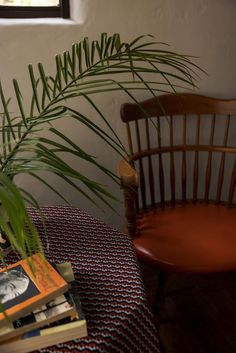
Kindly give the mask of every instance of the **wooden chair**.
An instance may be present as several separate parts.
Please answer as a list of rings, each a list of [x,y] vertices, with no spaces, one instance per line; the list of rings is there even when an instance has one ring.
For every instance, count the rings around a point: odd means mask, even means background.
[[[127,232],[133,237],[133,243],[140,261],[160,269],[176,272],[201,273],[221,272],[236,269],[236,210],[234,206],[234,192],[236,181],[236,100],[223,100],[192,94],[168,94],[144,101],[138,104],[126,103],[121,108],[121,118],[127,127],[129,150],[129,163],[124,160],[119,163],[119,170],[122,187],[124,191],[126,223]]]

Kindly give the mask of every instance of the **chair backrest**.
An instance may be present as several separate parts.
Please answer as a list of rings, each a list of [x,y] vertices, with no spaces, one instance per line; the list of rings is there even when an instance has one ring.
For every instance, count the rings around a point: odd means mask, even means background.
[[[140,193],[137,207],[144,210],[150,206],[154,207],[158,205],[164,206],[167,202],[173,205],[177,202],[198,201],[221,203],[226,202],[229,206],[233,206],[234,192],[236,181],[236,100],[224,100],[192,94],[184,93],[180,94],[167,94],[144,101],[138,104],[130,103],[123,104],[121,108],[121,120],[126,123],[131,162],[139,173],[140,181]]]

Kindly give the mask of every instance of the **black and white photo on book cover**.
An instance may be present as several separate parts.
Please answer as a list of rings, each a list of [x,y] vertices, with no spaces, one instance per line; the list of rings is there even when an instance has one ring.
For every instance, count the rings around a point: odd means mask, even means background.
[[[21,265],[17,266],[0,273],[0,301],[3,305],[4,309],[6,310],[14,306],[23,302],[28,299],[33,297],[40,293],[38,289],[34,283],[31,279],[27,274]]]

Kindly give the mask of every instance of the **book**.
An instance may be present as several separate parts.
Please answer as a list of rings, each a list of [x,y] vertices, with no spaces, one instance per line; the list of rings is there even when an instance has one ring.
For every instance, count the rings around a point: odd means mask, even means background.
[[[76,309],[77,316],[72,319],[70,318],[66,318],[53,323],[46,326],[26,333],[22,335],[9,340],[5,341],[0,344],[0,352],[9,353],[25,353],[44,348],[53,345],[58,344],[75,339],[81,338],[87,335],[87,324],[83,312],[77,288],[77,284],[74,280],[71,284],[71,291]]]
[[[6,322],[4,326],[0,327],[0,342],[4,341],[27,332],[44,326],[67,317],[74,318],[77,314],[76,309],[74,305],[74,301],[71,294],[69,290],[68,292],[64,294],[57,297],[48,303],[36,309],[25,316],[11,322]]]
[[[72,263],[68,261],[66,262],[58,263],[50,262],[51,264],[56,270],[64,279],[66,282],[70,283],[74,281],[75,279],[73,271],[71,264]]]
[[[76,309],[74,303],[73,294],[70,290],[63,295],[57,297],[48,303],[36,309],[25,316],[18,319],[12,322],[6,322],[4,326],[0,327],[0,342],[4,341],[27,332],[46,325],[64,318],[69,317],[74,318],[77,314]],[[71,264],[70,262],[65,262],[57,264],[50,262],[51,264],[57,271],[67,282],[71,282],[75,280]]]
[[[51,264],[40,256],[40,254],[35,254],[28,258],[20,261],[1,270],[0,271],[0,300],[7,316],[11,320],[15,320],[26,315],[32,311],[54,299],[58,296],[68,291],[68,284],[66,281]],[[0,313],[0,327],[5,325],[6,322],[3,310]]]

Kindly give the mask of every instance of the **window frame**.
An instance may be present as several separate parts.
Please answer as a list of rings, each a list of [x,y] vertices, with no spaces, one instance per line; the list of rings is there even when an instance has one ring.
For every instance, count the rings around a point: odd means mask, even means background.
[[[58,18],[70,18],[70,13],[69,0],[59,0],[59,6],[48,6],[42,7],[44,6],[12,6],[0,5],[0,18],[53,18],[57,17]]]

